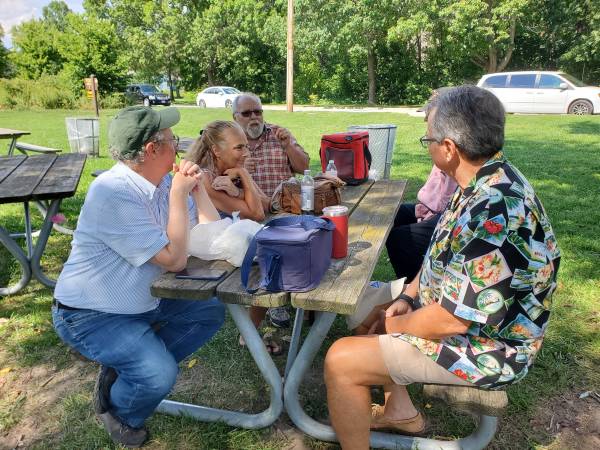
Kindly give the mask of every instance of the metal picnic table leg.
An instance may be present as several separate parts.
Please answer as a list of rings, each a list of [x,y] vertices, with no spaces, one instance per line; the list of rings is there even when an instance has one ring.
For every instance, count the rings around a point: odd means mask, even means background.
[[[282,390],[282,382],[281,377],[258,332],[253,324],[245,307],[235,304],[226,304],[250,352],[270,390],[270,406],[264,411],[257,414],[251,414],[206,407],[163,399],[156,411],[173,415],[186,415],[205,422],[223,422],[231,426],[253,429],[263,428],[272,424],[280,415],[283,409]]]
[[[334,429],[330,426],[317,422],[305,413],[299,401],[298,393],[301,382],[328,333],[335,318],[336,314],[327,312],[318,312],[316,320],[312,327],[291,367],[290,371],[286,378],[284,389],[285,408],[287,413],[297,427],[307,434],[315,438],[326,441],[338,442]],[[417,448],[421,450],[456,449],[472,450],[484,448],[491,440],[495,434],[497,423],[497,417],[481,416],[477,429],[470,435],[454,441],[446,441],[377,432],[370,432],[370,446],[374,448],[395,449],[413,449]]]
[[[52,218],[58,212],[62,199],[56,199],[51,201],[46,213],[37,241],[30,259],[32,273],[35,278],[47,287],[54,288],[57,282],[48,278],[43,272],[40,265],[40,261],[46,246],[48,239],[53,227]],[[31,225],[29,221],[26,221],[26,232],[30,235],[28,239],[31,240]]]
[[[37,208],[44,217],[47,215],[49,206],[47,201],[34,201]],[[53,222],[53,229],[63,234],[73,235],[74,230],[63,226]]]
[[[12,254],[20,265],[22,270],[21,277],[17,283],[7,287],[0,288],[0,295],[3,296],[10,295],[16,293],[26,286],[30,280],[32,275],[29,259],[22,249],[11,237],[10,233],[2,227],[0,227],[0,241],[5,248]]]
[[[288,352],[284,374],[284,379],[287,379],[288,374],[295,359],[297,355],[300,344],[301,334],[304,316],[304,310],[301,308],[297,308],[292,332],[292,337],[290,342],[290,346]]]

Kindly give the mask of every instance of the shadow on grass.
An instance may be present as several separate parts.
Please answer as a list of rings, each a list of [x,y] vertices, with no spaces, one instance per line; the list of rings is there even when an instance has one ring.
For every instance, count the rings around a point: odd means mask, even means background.
[[[569,133],[574,134],[587,134],[596,136],[600,135],[600,123],[591,121],[590,119],[585,121],[577,122],[569,122],[565,127]]]

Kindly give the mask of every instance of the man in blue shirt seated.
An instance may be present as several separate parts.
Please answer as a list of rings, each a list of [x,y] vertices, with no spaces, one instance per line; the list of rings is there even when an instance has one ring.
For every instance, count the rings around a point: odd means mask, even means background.
[[[52,313],[55,329],[62,340],[88,358],[101,364],[94,395],[94,408],[113,440],[127,447],[140,447],[148,437],[144,422],[175,385],[179,362],[195,351],[212,337],[224,322],[224,307],[217,299],[194,301],[154,298],[150,292],[151,282],[164,271],[178,271],[186,267],[189,230],[195,223],[218,219],[218,214],[204,190],[198,166],[184,159],[178,167],[175,162],[178,139],[170,129],[179,121],[179,111],[173,107],[157,111],[137,105],[120,111],[110,124],[108,146],[117,164],[97,178],[90,187],[75,230],[71,253],[56,284]]]

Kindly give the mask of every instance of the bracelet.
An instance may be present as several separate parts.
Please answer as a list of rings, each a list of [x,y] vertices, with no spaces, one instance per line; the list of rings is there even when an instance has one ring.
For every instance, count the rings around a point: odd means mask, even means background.
[[[403,293],[401,293],[397,298],[405,301],[410,305],[413,310],[417,309],[415,303],[415,299],[407,294]]]

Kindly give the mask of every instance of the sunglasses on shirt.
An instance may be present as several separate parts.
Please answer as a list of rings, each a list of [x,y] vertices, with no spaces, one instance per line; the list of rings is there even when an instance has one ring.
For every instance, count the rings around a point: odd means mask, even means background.
[[[237,112],[244,117],[247,118],[251,117],[252,113],[253,114],[256,116],[262,116],[263,112],[263,110],[261,109],[255,109],[253,110],[241,111]]]

